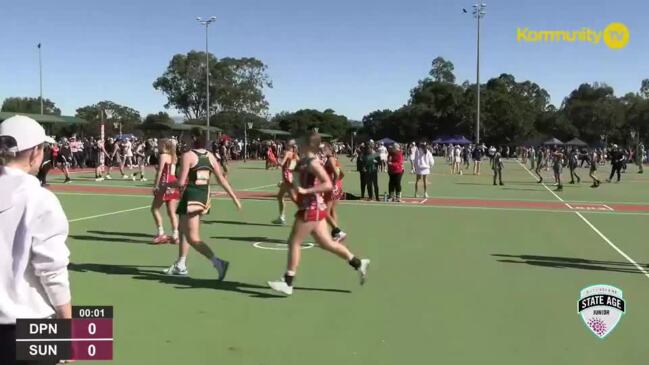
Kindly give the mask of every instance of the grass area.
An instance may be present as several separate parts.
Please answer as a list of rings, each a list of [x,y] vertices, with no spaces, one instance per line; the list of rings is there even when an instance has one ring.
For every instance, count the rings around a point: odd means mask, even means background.
[[[194,251],[188,259],[190,278],[168,277],[158,273],[175,260],[176,246],[148,246],[154,227],[148,210],[149,196],[92,194],[58,193],[70,220],[71,276],[75,305],[113,305],[115,309],[114,363],[119,364],[365,364],[577,364],[645,364],[644,324],[649,323],[649,313],[640,309],[649,306],[649,278],[608,244],[574,212],[549,210],[485,209],[409,204],[378,204],[357,202],[340,205],[340,218],[352,250],[373,260],[368,284],[360,288],[355,274],[346,264],[316,248],[305,249],[293,298],[278,298],[264,285],[267,280],[279,278],[284,269],[285,251],[253,248],[256,241],[279,249],[290,229],[268,224],[276,215],[276,203],[270,200],[245,200],[243,212],[236,212],[228,199],[215,199],[212,212],[204,220],[202,235],[219,255],[233,262],[226,282],[218,283],[214,269]],[[481,176],[450,176],[443,160],[438,158],[429,191],[431,197],[476,198],[489,200],[560,201],[513,160],[508,161],[504,172],[505,187],[492,187],[487,168]],[[629,309],[615,331],[602,342],[589,333],[577,313],[577,302],[581,288],[601,282],[622,288]],[[616,246],[646,270],[649,252],[642,228],[647,215],[613,212],[581,214]],[[587,183],[567,185],[559,197],[566,201],[649,204],[649,180],[630,166],[621,184],[604,184],[598,189],[590,189]],[[237,190],[274,191],[280,172],[264,170],[259,162],[232,165],[230,179]],[[147,183],[116,180],[94,183],[87,174],[77,174],[73,183],[112,186],[151,186]],[[348,163],[345,190],[358,194],[358,177]],[[413,195],[412,175],[404,177],[404,195]],[[81,218],[140,207],[136,210],[92,219]],[[381,176],[381,194],[387,187],[387,176]],[[59,176],[51,176],[54,185],[63,179]]]

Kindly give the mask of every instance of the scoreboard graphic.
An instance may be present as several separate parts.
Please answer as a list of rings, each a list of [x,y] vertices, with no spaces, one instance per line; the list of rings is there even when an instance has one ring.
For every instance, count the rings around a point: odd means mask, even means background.
[[[18,361],[85,360],[113,360],[113,306],[73,306],[73,319],[16,319],[16,355]]]

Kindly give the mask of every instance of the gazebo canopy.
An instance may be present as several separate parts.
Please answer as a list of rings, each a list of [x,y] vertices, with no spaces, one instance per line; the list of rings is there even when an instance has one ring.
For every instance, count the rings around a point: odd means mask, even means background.
[[[563,145],[564,143],[558,139],[556,138],[552,138],[544,142],[544,145],[549,146]]]
[[[571,140],[564,144],[570,146],[585,147],[589,145],[585,142],[575,137]]]
[[[399,143],[390,138],[387,137],[382,139],[376,142],[381,143],[386,146],[390,146],[394,144],[398,144]]]
[[[276,136],[289,136],[292,134],[286,131],[271,129],[253,129],[263,134],[271,135],[275,137]]]

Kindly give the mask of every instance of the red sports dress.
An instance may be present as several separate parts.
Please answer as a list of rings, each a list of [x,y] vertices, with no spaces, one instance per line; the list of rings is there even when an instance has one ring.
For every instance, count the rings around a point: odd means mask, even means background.
[[[290,152],[292,153],[292,157],[290,159],[286,159],[282,167],[282,182],[285,184],[292,185],[293,181],[293,172],[295,168],[297,161],[297,156],[294,152]]]
[[[175,187],[170,187],[169,185],[176,181],[178,178],[171,173],[171,169],[172,165],[166,162],[162,169],[159,184],[160,188],[156,193],[157,197],[161,195],[163,201],[180,200],[180,189]]]
[[[322,194],[318,193],[305,195],[301,194],[298,195],[297,202],[298,210],[295,217],[300,217],[306,222],[326,220],[327,214],[327,207],[324,201]],[[300,186],[306,189],[313,188],[317,183],[317,179],[315,175],[309,171],[309,166],[313,158],[302,158],[297,164],[296,170],[299,172]]]
[[[335,166],[330,163],[329,164],[329,160],[325,163],[324,167],[333,184],[333,190],[324,194],[325,203],[326,202],[341,200],[343,196],[343,186],[342,179],[344,178],[344,174],[340,168],[340,163],[336,158]],[[338,169],[338,180],[335,180],[335,173]]]
[[[278,162],[276,156],[271,147],[269,147],[267,151],[267,160],[268,164],[272,166],[276,166]]]

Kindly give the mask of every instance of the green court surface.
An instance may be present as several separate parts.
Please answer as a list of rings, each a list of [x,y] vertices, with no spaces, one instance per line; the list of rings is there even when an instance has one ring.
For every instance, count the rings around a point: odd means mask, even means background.
[[[243,200],[244,209],[238,213],[229,199],[215,197],[211,213],[203,219],[202,235],[215,252],[232,263],[227,279],[218,283],[213,267],[193,250],[188,258],[189,277],[169,277],[159,273],[175,260],[177,249],[175,245],[149,246],[154,228],[148,207],[151,195],[141,191],[112,193],[112,188],[149,187],[150,183],[115,180],[96,183],[86,174],[74,174],[74,182],[61,192],[61,175],[50,178],[70,220],[71,280],[75,305],[114,305],[114,364],[351,364],[545,364],[636,365],[647,364],[646,325],[649,321],[649,253],[645,225],[649,216],[649,179],[630,166],[621,184],[604,184],[598,189],[589,188],[589,181],[576,185],[566,184],[563,192],[553,193],[554,186],[538,184],[516,160],[507,160],[504,173],[505,186],[491,186],[490,170],[484,168],[482,176],[451,176],[444,160],[438,157],[429,189],[430,202],[419,199],[400,204],[357,201],[343,202],[338,211],[352,251],[372,259],[369,282],[361,288],[356,275],[346,263],[316,248],[305,249],[292,298],[277,297],[266,286],[266,281],[281,278],[286,260],[284,246],[290,227],[269,224],[277,214],[277,202],[257,196]],[[576,311],[581,288],[604,283],[623,289],[628,311],[616,329],[602,341],[591,334]],[[230,180],[239,192],[275,192],[280,172],[264,170],[260,161],[231,166]],[[359,194],[358,177],[348,162],[344,190]],[[404,176],[404,196],[413,196],[413,175]],[[111,188],[103,192],[84,190],[87,186]],[[381,175],[381,194],[387,189],[387,176]],[[587,181],[587,168],[578,171]],[[608,167],[599,170],[602,180]]]

